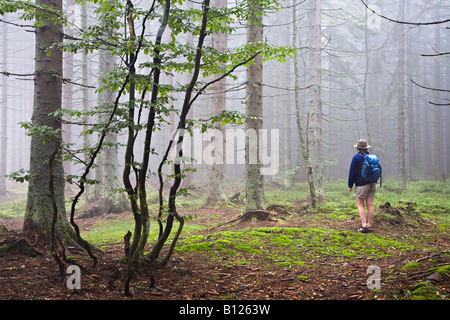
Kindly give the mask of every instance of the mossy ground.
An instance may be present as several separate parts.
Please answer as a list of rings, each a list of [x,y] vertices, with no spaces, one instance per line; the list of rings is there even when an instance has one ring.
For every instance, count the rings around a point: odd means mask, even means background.
[[[281,204],[288,210],[288,216],[272,212],[275,221],[247,221],[217,226],[242,214],[242,204],[224,204],[204,207],[205,194],[201,190],[195,191],[193,196],[179,199],[179,212],[193,219],[187,221],[172,260],[165,269],[145,270],[133,284],[139,298],[194,299],[448,299],[450,295],[449,281],[450,247],[449,225],[450,200],[442,195],[450,193],[450,187],[445,184],[423,181],[409,184],[405,192],[386,180],[383,188],[378,189],[375,201],[376,212],[374,233],[364,234],[356,232],[360,224],[353,193],[348,192],[344,181],[325,184],[326,200],[317,209],[305,208],[306,184],[297,184],[293,190],[279,190],[268,184],[266,190],[266,204]],[[123,255],[123,235],[134,227],[131,213],[126,212],[105,217],[78,220],[83,237],[101,249],[104,264],[114,265],[121,274],[125,269]],[[93,276],[86,275],[85,280],[90,282],[81,295],[75,296],[61,289],[60,285],[46,286],[44,282],[35,293],[27,284],[28,279],[18,283],[11,280],[8,284],[18,292],[25,292],[43,297],[50,294],[66,298],[83,299],[99,293],[103,299],[123,297],[120,276],[112,281],[102,270],[93,271]],[[49,273],[55,267],[51,258],[44,259],[3,261],[0,270],[2,278],[17,277],[15,263],[27,270],[38,270]],[[20,218],[21,207],[25,205],[24,198],[15,198],[0,204],[0,219]],[[371,274],[367,272],[369,266],[377,266],[381,273],[380,289],[371,290],[366,284]],[[157,223],[152,221],[149,248],[157,235]],[[151,288],[148,272],[156,278],[156,286]],[[236,184],[227,186],[228,195],[236,191]],[[387,201],[391,204],[390,210],[380,209]],[[428,279],[433,274],[440,275]]]
[[[223,255],[230,257],[245,257],[248,263],[263,263],[286,266],[293,265],[304,266],[306,262],[311,260],[318,256],[324,259],[330,258],[340,261],[347,259],[371,259],[388,256],[409,250],[414,249],[415,245],[411,243],[405,243],[391,239],[385,236],[376,236],[372,234],[363,234],[348,230],[338,230],[322,227],[301,228],[283,227],[267,227],[263,228],[245,228],[241,230],[211,233],[206,236],[193,236],[185,239],[177,250],[181,252],[209,252],[212,257],[220,260]]]

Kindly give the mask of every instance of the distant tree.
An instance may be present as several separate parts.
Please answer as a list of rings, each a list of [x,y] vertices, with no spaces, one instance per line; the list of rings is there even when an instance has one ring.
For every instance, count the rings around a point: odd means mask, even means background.
[[[102,212],[120,212],[124,210],[128,202],[123,193],[118,192],[122,185],[119,166],[118,139],[116,130],[111,130],[106,133],[103,150],[99,155],[95,171],[95,179],[99,182],[91,187],[95,190],[90,194],[91,200],[98,200],[98,205],[103,207]],[[97,104],[104,112],[98,114],[98,121],[104,124],[108,119],[107,115],[111,112],[114,105],[115,92],[107,86],[108,78],[114,71],[116,67],[116,58],[109,49],[104,48],[98,51],[98,60],[99,78],[98,85]],[[105,13],[103,12],[103,19],[101,19],[102,26],[107,32],[108,36],[114,36],[114,29],[106,24],[104,17]],[[107,42],[107,37],[103,35],[103,40]],[[87,112],[89,108],[85,106],[84,111]]]
[[[222,163],[216,163],[216,161],[209,165],[208,194],[207,199],[207,203],[215,203],[219,201],[227,201],[223,185],[224,175],[224,159],[223,146],[225,146],[224,141],[216,141],[217,137],[213,137],[214,141],[212,143],[214,146],[213,151],[215,154],[211,156],[218,160],[221,156]],[[215,115],[222,113],[226,108],[226,80],[225,78],[213,84],[212,105],[212,113]],[[214,49],[221,52],[225,52],[227,49],[227,34],[223,32],[219,32],[213,36],[213,45]],[[227,7],[227,0],[215,0],[215,7],[219,9]],[[225,126],[220,123],[216,123],[217,130],[220,130],[222,139],[225,139]],[[221,68],[226,66],[222,63]]]
[[[405,53],[404,44],[405,46],[404,33],[404,28],[403,24],[397,25],[398,53],[397,80],[398,102],[397,106],[398,114],[397,112],[398,148],[398,181],[401,188],[406,190],[406,179],[405,154],[406,156],[405,147],[405,111],[404,74],[405,64],[404,59]],[[400,0],[399,5],[399,20],[404,21],[404,0]]]
[[[435,156],[434,167],[434,178],[437,180],[445,180],[445,176],[443,168],[443,161],[442,159],[444,154],[443,149],[445,139],[442,135],[443,129],[443,114],[442,107],[437,105],[433,105],[434,111],[434,124],[433,122],[434,130],[434,152]],[[442,79],[441,72],[441,66],[438,59],[436,57],[434,63],[433,88],[441,88]],[[433,49],[437,52],[441,52],[441,26],[436,24],[434,35],[434,44]],[[436,91],[435,93],[437,102],[440,102],[442,98],[441,91]],[[438,22],[440,19],[439,6],[436,11],[436,17]]]
[[[309,18],[310,22],[309,31],[309,39],[310,43],[309,54],[309,81],[310,89],[309,110],[307,118],[307,127],[306,132],[307,136],[306,143],[307,149],[311,162],[311,171],[308,172],[308,175],[312,175],[307,179],[314,179],[314,186],[315,190],[310,189],[309,199],[313,207],[324,198],[322,183],[324,168],[322,161],[322,69],[322,46],[321,39],[322,35],[321,28],[321,0],[309,0]]]
[[[6,158],[8,141],[7,136],[7,127],[8,105],[8,93],[7,78],[4,74],[2,77],[1,88],[0,108],[1,112],[0,117],[1,117],[0,144],[0,195],[5,195],[7,191],[6,188],[6,181],[5,177],[6,173],[6,164],[7,158]],[[2,65],[6,72],[7,63],[8,41],[8,33],[7,24],[3,22],[2,29]]]
[[[312,160],[306,144],[305,133],[303,122],[303,116],[301,108],[303,100],[301,101],[300,75],[299,52],[294,57],[294,91],[295,89],[294,97],[294,101],[296,113],[296,120],[298,136],[298,144],[300,153],[306,163],[306,171],[308,186],[308,198],[312,207],[316,207],[317,203],[316,190],[314,180]],[[293,35],[293,48],[299,48],[298,39],[298,30],[297,5],[297,0],[293,0],[293,12],[292,21]]]
[[[264,201],[264,180],[261,174],[261,167],[260,150],[263,146],[260,140],[260,131],[262,127],[263,97],[263,71],[262,56],[257,56],[254,60],[254,64],[247,66],[246,93],[246,113],[248,117],[246,124],[246,129],[247,135],[245,145],[245,161],[244,184],[245,211],[263,209]],[[248,0],[248,8],[251,14],[247,23],[247,43],[262,43],[263,39],[263,9],[259,4],[257,0]]]

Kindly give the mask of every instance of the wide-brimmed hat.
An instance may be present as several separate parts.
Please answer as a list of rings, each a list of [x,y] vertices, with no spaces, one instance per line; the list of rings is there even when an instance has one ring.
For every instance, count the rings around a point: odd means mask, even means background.
[[[355,148],[362,149],[367,149],[371,148],[371,146],[367,144],[367,140],[363,139],[360,139],[356,145],[354,145]]]

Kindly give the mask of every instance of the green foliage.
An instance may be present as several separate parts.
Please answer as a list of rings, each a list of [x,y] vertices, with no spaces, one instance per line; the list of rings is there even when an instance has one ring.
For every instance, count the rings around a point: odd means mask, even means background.
[[[26,121],[28,122],[19,122],[20,126],[26,130],[26,134],[29,136],[39,136],[43,139],[41,140],[42,144],[46,144],[47,140],[52,140],[50,139],[58,140],[60,139],[60,135],[63,131],[60,129],[56,129],[50,126],[46,125],[42,125],[34,124],[30,122]]]
[[[40,27],[45,26],[48,21],[55,24],[66,24],[66,19],[64,15],[61,11],[56,10],[53,6],[38,5],[33,2],[29,1],[20,1],[0,0],[0,16],[9,13],[21,12],[23,14],[19,17],[23,20],[28,21],[34,21],[34,27]]]
[[[13,172],[8,175],[5,176],[10,180],[18,182],[23,183],[30,180],[29,170],[21,169],[18,170]]]
[[[188,85],[181,83],[174,84],[158,83],[158,96],[152,102],[147,98],[152,89],[154,72],[157,68],[165,75],[192,73],[198,48],[193,43],[179,41],[186,35],[195,36],[199,34],[202,17],[201,7],[197,5],[187,10],[184,5],[186,1],[173,1],[171,5],[168,26],[170,30],[171,38],[157,44],[153,36],[149,36],[140,29],[136,29],[136,36],[131,38],[126,21],[127,7],[126,2],[115,0],[108,1],[92,0],[96,5],[95,15],[98,23],[74,30],[73,38],[63,43],[54,44],[61,50],[74,53],[81,52],[87,53],[105,49],[125,63],[116,66],[112,72],[102,75],[102,85],[97,89],[97,93],[107,90],[111,92],[121,92],[123,96],[131,91],[133,85],[137,93],[134,100],[93,107],[88,111],[60,109],[51,116],[59,118],[70,118],[72,123],[88,125],[87,129],[82,130],[81,135],[90,135],[109,132],[119,133],[126,129],[134,129],[136,137],[148,124],[140,119],[136,122],[129,117],[130,110],[139,110],[140,115],[144,109],[155,110],[155,121],[151,131],[159,130],[168,124],[170,112],[179,113],[171,104],[176,93],[184,93]],[[252,63],[252,57],[260,53],[265,60],[275,60],[284,62],[288,56],[292,57],[295,52],[293,48],[277,46],[266,43],[245,43],[235,48],[229,48],[224,52],[218,51],[210,45],[204,45],[201,49],[201,58],[200,72],[204,78],[215,78],[225,76],[235,78],[231,72],[238,66]],[[249,7],[247,1],[237,2],[231,7],[219,9],[212,5],[207,15],[207,34],[212,35],[220,32],[230,34],[236,31],[235,27],[244,20],[253,21],[261,12],[254,10],[255,6],[270,10],[275,10],[281,5],[276,0],[257,0]],[[247,120],[246,116],[239,112],[226,110],[220,114],[214,115],[209,119],[188,122],[189,129],[200,127],[203,132],[215,127],[216,123],[241,125]],[[131,10],[135,26],[139,26],[150,20],[159,23],[163,12],[164,1],[156,1],[154,7],[143,7],[136,2]],[[98,146],[84,146],[75,150],[68,150],[70,146],[66,145],[65,160],[81,163],[80,159],[90,158]],[[213,82],[198,81],[194,88],[195,97],[190,103]],[[29,134],[50,134],[49,130],[43,132],[46,128],[36,128],[28,123],[23,126],[29,129]],[[146,55],[132,66],[131,60],[138,55]],[[140,169],[141,164],[135,161],[132,167]],[[106,122],[113,109],[115,113],[113,118]],[[60,18],[62,24],[66,22],[67,18]],[[92,119],[97,116],[104,121]],[[79,1],[81,5],[85,5],[86,1]],[[73,182],[75,177],[70,177],[69,181]]]

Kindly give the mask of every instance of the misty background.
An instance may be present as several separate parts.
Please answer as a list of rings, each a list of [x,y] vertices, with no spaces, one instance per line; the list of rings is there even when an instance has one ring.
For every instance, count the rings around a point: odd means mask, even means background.
[[[448,23],[421,25],[395,23],[372,13],[358,0],[321,0],[321,89],[320,100],[322,104],[321,124],[322,134],[321,141],[324,164],[324,183],[328,180],[346,179],[351,159],[356,150],[352,147],[361,138],[366,138],[383,164],[383,177],[397,177],[399,152],[404,145],[406,180],[429,178],[445,181],[449,173],[450,123],[449,90],[450,76],[450,49]],[[311,47],[309,29],[311,21],[308,15],[310,1],[284,1],[281,10],[268,13],[264,20],[264,40],[270,43],[299,47],[298,72],[295,74],[293,58],[283,64],[271,61],[264,63],[263,129],[280,129],[279,150],[280,169],[276,175],[266,176],[265,180],[283,185],[306,180],[305,164],[300,152],[295,104],[295,92],[299,92],[302,120],[306,128],[306,115],[309,111],[311,96],[309,83],[312,66],[309,60]],[[29,166],[30,150],[30,139],[18,123],[31,120],[33,104],[34,42],[32,22],[19,20],[19,13],[1,16],[0,29],[0,166],[0,176]],[[63,108],[78,110],[96,107],[99,82],[98,53],[78,54],[64,53],[64,78],[69,80],[63,85]],[[375,11],[394,20],[423,23],[442,20],[450,17],[450,7],[447,1],[427,0],[404,1],[404,18],[399,13],[400,1],[385,1],[366,1]],[[245,112],[245,67],[236,72],[236,81],[227,80],[226,109]],[[83,23],[94,24],[92,3],[83,11],[80,5],[66,0],[65,9],[73,24],[79,26]],[[211,92],[206,92],[194,105],[190,115],[195,119],[206,119],[211,116]],[[65,142],[83,144],[82,126],[65,124]],[[198,171],[190,178],[196,186],[207,184],[208,170],[207,165],[194,165]],[[167,137],[174,128],[167,126],[155,133],[155,152],[161,152]],[[233,47],[246,41],[246,27],[237,25],[238,33],[228,36],[227,45]],[[242,179],[244,165],[225,165],[225,176]],[[186,83],[189,76],[179,75],[169,80],[175,83]],[[66,173],[77,174],[81,168],[66,165]],[[147,33],[154,34],[158,25],[149,24]],[[6,186],[11,183],[0,177],[0,190]],[[123,165],[123,148],[119,146],[119,163]],[[118,142],[125,142],[126,131],[118,135]],[[90,135],[88,144],[96,144],[97,136]],[[149,170],[154,170],[160,161],[153,161]],[[174,108],[181,108],[175,97]],[[399,113],[399,106],[404,107],[404,113]]]

